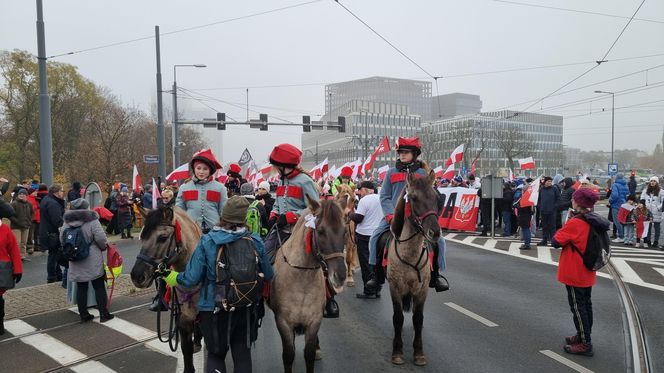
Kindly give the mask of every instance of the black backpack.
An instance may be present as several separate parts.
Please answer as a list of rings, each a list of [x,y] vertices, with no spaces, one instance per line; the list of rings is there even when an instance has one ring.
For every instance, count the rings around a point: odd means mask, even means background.
[[[63,235],[63,240],[61,250],[61,254],[62,258],[68,261],[79,261],[88,257],[89,256],[90,244],[85,239],[84,235],[80,226],[76,227],[69,227],[64,230]]]
[[[260,258],[255,248],[253,240],[249,237],[243,237],[237,241],[219,246],[217,250],[216,261],[215,304],[215,314],[221,310],[228,311],[234,311],[239,308],[248,307],[259,304],[263,290],[264,276],[262,272]]]
[[[582,256],[584,265],[591,271],[596,271],[602,268],[609,262],[611,254],[610,238],[607,231],[600,228],[596,227],[589,223],[584,214],[576,216],[590,225],[590,228],[585,252],[582,254],[576,246],[572,245],[573,248]]]

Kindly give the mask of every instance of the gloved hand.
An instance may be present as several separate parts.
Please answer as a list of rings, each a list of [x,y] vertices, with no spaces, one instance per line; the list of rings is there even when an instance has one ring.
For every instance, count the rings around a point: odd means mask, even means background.
[[[292,212],[288,212],[285,214],[286,218],[286,222],[289,224],[296,224],[299,217],[296,213]]]
[[[21,281],[22,277],[22,273],[18,273],[13,275],[15,283],[17,284]]]
[[[271,228],[277,222],[278,218],[278,214],[272,212],[268,220],[268,227]]]
[[[385,218],[388,224],[391,223],[392,219],[393,221],[393,214],[389,214],[385,216]]]
[[[277,219],[276,224],[278,228],[282,228],[286,226],[287,224],[287,219],[285,214],[281,214],[283,215],[279,215]]]
[[[172,287],[178,285],[177,278],[179,272],[175,271],[169,271],[168,275],[167,276],[163,278],[167,285],[172,286]]]

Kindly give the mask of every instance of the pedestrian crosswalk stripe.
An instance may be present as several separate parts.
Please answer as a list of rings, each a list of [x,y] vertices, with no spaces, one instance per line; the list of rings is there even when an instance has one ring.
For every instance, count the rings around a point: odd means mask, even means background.
[[[537,247],[538,255],[538,259],[543,262],[548,263],[553,263],[551,252],[551,250],[547,247]]]
[[[62,365],[67,365],[86,359],[86,355],[64,343],[46,334],[41,333],[19,338],[24,343],[30,345]]]
[[[495,247],[495,245],[497,242],[497,240],[493,239],[488,239],[484,244],[485,247]]]
[[[611,261],[616,270],[618,271],[623,279],[628,280],[633,283],[639,284],[644,282],[633,269],[628,265],[624,259],[611,258]]]
[[[103,325],[129,337],[137,341],[144,341],[156,337],[157,333],[135,324],[122,319],[116,316],[116,317],[110,320],[106,321]],[[94,321],[100,324],[99,311],[95,309],[91,309],[89,312],[95,316]],[[72,308],[69,310],[78,313],[76,307]]]
[[[465,243],[472,243],[472,241],[477,237],[473,236],[467,236],[469,237],[465,237],[462,241]]]
[[[539,352],[549,357],[554,360],[555,360],[580,373],[593,373],[593,371],[586,368],[573,361],[566,358],[550,350],[541,350]]]
[[[510,245],[508,251],[510,255],[514,255],[517,256],[521,255],[520,250],[521,243],[510,243]]]
[[[70,367],[69,369],[77,373],[115,373],[115,371],[97,361],[92,360],[87,362]]]
[[[455,233],[447,233],[445,236],[445,238],[451,239],[457,236],[457,234]]]
[[[4,325],[5,329],[13,335],[16,336],[20,336],[32,333],[38,330],[31,325],[19,319],[14,319],[5,322]]]

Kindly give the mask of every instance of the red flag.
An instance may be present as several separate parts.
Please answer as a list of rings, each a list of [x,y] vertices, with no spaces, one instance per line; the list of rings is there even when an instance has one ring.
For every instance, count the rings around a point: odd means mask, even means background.
[[[442,166],[437,166],[439,167],[434,168],[435,177],[440,178],[443,176],[443,171]]]
[[[381,181],[384,180],[385,177],[387,172],[389,171],[389,167],[390,166],[386,165],[384,166],[383,166],[378,169],[379,177]]]
[[[442,176],[442,177],[447,179],[450,180],[454,178],[455,174],[454,164],[450,164],[445,171]]]
[[[473,160],[473,161],[471,165],[471,169],[470,174],[475,175],[476,167],[476,163],[477,159]]]
[[[445,167],[447,167],[452,164],[454,164],[460,162],[463,158],[464,148],[464,144],[461,144],[453,150],[449,158],[445,163]]]
[[[535,165],[534,161],[532,157],[527,157],[529,158],[519,159],[518,160],[519,164],[521,169],[535,169]]]

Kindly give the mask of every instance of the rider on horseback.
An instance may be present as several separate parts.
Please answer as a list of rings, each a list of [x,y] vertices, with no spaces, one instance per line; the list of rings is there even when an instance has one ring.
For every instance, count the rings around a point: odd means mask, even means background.
[[[382,255],[379,263],[377,263],[377,254],[383,251],[377,248],[379,239],[382,234],[390,229],[390,223],[393,217],[394,210],[402,191],[405,186],[408,174],[412,174],[417,177],[427,177],[425,162],[417,159],[421,152],[421,145],[418,137],[399,137],[397,147],[398,159],[395,166],[387,172],[380,193],[380,197],[384,218],[371,237],[369,244],[369,263],[372,269],[371,277],[365,285],[365,291],[379,292],[385,279],[382,269]],[[437,292],[448,290],[449,286],[448,282],[439,272],[445,270],[445,242],[442,235],[434,248],[435,254],[429,287],[435,288]]]
[[[314,181],[300,166],[302,152],[295,146],[286,143],[275,146],[270,155],[269,162],[278,170],[280,177],[280,183],[276,191],[276,201],[271,212],[268,224],[271,228],[265,239],[265,245],[266,253],[272,264],[279,248],[291,235],[293,227],[297,222],[303,210],[307,208],[307,196],[315,200],[319,200],[319,194]],[[327,300],[325,309],[327,317],[338,317],[339,310],[336,302],[332,297]]]

